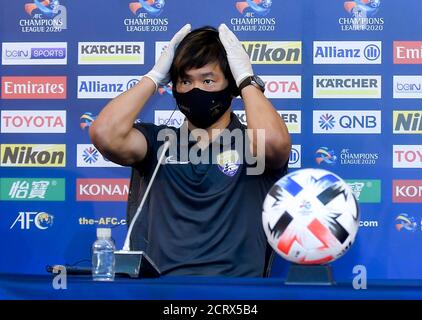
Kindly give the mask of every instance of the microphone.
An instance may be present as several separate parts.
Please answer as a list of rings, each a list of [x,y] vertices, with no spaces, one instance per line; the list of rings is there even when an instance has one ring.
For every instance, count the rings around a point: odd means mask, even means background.
[[[141,212],[152,185],[166,153],[170,146],[170,140],[167,140],[163,145],[161,153],[156,166],[147,187],[140,204],[129,226],[128,230],[122,250],[115,251],[115,270],[116,274],[123,274],[128,275],[133,278],[144,277],[159,277],[161,273],[158,268],[154,263],[147,255],[144,251],[131,251],[130,246],[130,239],[135,224]]]

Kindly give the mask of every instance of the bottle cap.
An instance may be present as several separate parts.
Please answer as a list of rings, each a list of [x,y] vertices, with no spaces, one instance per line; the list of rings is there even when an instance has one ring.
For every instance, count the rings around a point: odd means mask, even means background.
[[[97,228],[97,238],[111,238],[111,229],[109,228]]]

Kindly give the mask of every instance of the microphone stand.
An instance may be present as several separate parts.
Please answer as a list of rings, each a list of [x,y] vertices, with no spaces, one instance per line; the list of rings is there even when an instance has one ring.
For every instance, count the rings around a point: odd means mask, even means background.
[[[116,274],[122,274],[127,275],[133,278],[144,277],[159,277],[161,273],[158,268],[150,258],[146,254],[144,251],[130,251],[130,238],[135,224],[140,214],[160,166],[167,151],[170,145],[170,141],[165,141],[162,152],[153,173],[140,204],[130,224],[122,250],[115,251],[115,262]]]

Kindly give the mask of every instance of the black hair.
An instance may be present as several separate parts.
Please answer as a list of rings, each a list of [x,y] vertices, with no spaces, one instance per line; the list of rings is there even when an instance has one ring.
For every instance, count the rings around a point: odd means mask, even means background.
[[[176,90],[176,85],[178,80],[186,76],[186,71],[203,67],[208,63],[217,62],[229,83],[233,96],[238,96],[239,92],[238,88],[231,72],[227,58],[227,54],[224,47],[219,38],[218,30],[210,26],[204,26],[190,32],[180,43],[176,49],[173,61],[170,70],[170,78],[173,84],[173,90]]]

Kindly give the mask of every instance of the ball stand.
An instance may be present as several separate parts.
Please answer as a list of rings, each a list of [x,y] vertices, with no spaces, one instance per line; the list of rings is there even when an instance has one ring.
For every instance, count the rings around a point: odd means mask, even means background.
[[[331,265],[309,265],[291,264],[288,271],[287,277],[285,283],[287,285],[315,285],[330,286],[335,284],[332,272]]]

